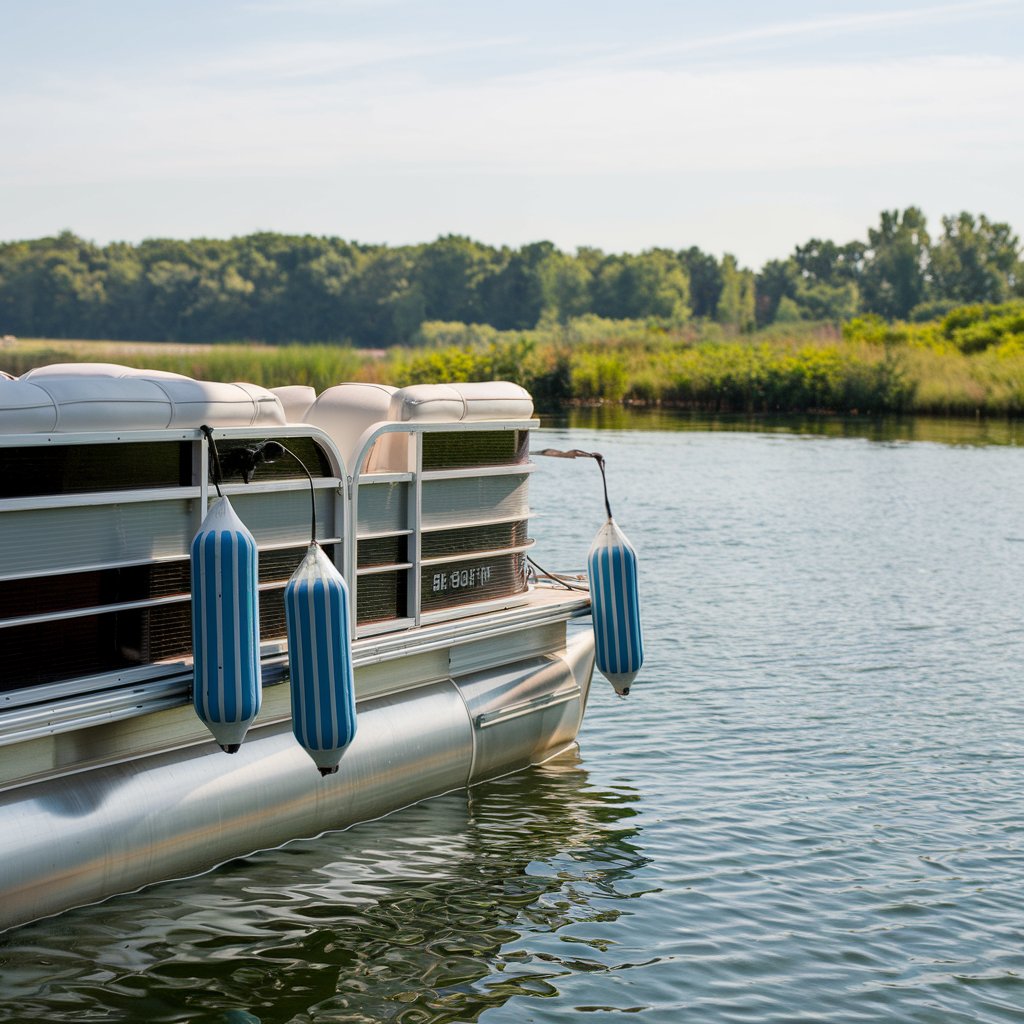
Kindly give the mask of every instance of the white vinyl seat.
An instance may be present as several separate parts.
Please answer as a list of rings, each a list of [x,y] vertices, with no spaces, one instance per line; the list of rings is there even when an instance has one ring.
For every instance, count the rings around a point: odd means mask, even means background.
[[[84,362],[80,363],[59,363],[33,368],[21,376],[21,380],[36,380],[42,377],[104,377],[113,378],[144,377],[148,378],[190,380],[188,376],[168,371],[140,369],[112,363]]]
[[[0,379],[0,430],[6,433],[21,433],[190,428],[206,424],[213,426],[257,426],[284,425],[285,419],[280,399],[264,388],[252,384],[197,381],[170,373],[151,377],[142,372],[116,376],[112,373],[51,373],[32,371],[17,380]]]
[[[519,385],[505,381],[490,382],[465,382],[446,384],[413,385],[396,391],[392,394],[386,418],[392,422],[411,423],[440,422],[475,422],[493,420],[519,420],[532,418],[533,404],[530,394]],[[395,433],[382,438],[375,450],[376,468],[382,471],[409,471],[412,459],[407,434]]]
[[[317,399],[317,394],[313,387],[306,385],[289,385],[269,389],[280,399],[287,423],[303,423],[306,414]]]
[[[378,423],[387,421],[391,398],[397,389],[388,385],[350,382],[336,385],[323,391],[305,414],[303,421],[323,429],[333,440],[343,459],[347,471],[353,471],[358,441],[368,429]],[[374,450],[360,469],[365,472],[374,470]]]
[[[505,381],[488,382],[463,382],[448,384],[413,385],[394,392],[391,399],[388,419],[399,422],[456,422],[529,419],[533,413],[533,401],[528,391],[516,384]]]
[[[312,387],[292,386],[269,390],[253,384],[198,381],[179,374],[140,370],[108,363],[55,364],[32,370],[16,379],[0,375],[0,431],[7,433],[64,432],[90,430],[193,428],[206,423],[212,426],[265,426],[304,422],[319,427],[331,437],[345,461],[346,469],[353,469],[359,441],[372,426],[382,423],[458,422],[529,419],[533,412],[532,400],[526,390],[510,382],[463,383],[409,386],[400,390],[386,384],[345,383],[329,388],[317,397]],[[380,439],[364,462],[363,471],[408,471],[411,462],[409,436],[399,431]]]

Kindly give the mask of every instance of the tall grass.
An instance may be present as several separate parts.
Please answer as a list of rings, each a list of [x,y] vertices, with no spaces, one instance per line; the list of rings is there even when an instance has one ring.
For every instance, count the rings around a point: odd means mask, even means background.
[[[307,384],[321,390],[343,380],[361,379],[370,360],[352,348],[326,345],[312,346],[181,345],[151,343],[26,340],[0,347],[0,368],[17,376],[36,366],[66,362],[108,362],[180,373],[197,379],[250,382],[270,388],[291,384]]]
[[[1024,303],[963,308],[924,324],[889,324],[873,319],[852,320],[841,332],[827,325],[795,324],[746,335],[726,335],[718,325],[689,324],[672,330],[657,321],[610,321],[591,316],[527,331],[499,331],[486,325],[424,324],[416,346],[369,352],[334,346],[179,346],[141,343],[21,341],[0,348],[0,367],[18,375],[34,365],[64,361],[110,361],[178,372],[201,379],[243,380],[271,387],[287,384],[310,384],[319,391],[343,380],[385,381],[399,386],[426,382],[504,379],[517,381],[532,391],[539,408],[552,409],[569,404],[629,404],[678,407],[713,412],[776,413],[892,413],[1024,415]]]

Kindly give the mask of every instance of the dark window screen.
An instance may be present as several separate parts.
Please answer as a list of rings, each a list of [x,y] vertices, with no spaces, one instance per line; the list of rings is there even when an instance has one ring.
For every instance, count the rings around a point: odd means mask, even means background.
[[[357,625],[397,618],[407,617],[407,571],[377,573],[360,576],[357,582]]]
[[[129,444],[90,444],[0,449],[0,498],[4,498],[187,486],[192,485],[192,445],[187,442],[142,442]]]
[[[527,520],[424,533],[421,542],[421,554],[424,559],[466,554],[475,551],[489,551],[521,546],[527,542]]]
[[[190,562],[184,561],[73,574],[49,578],[0,582],[0,619],[95,607],[96,613],[57,621],[0,628],[0,692],[190,656],[191,652]],[[307,550],[306,546],[260,553],[260,582],[280,585],[259,593],[261,639],[282,639],[286,632],[282,589]],[[102,606],[181,594],[183,600],[159,606],[104,612]],[[325,546],[326,553],[333,558],[333,546]]]
[[[506,430],[502,431],[482,431],[425,433],[423,439],[423,469],[430,470],[464,468],[497,465],[509,465],[523,463],[528,460],[529,430]]]

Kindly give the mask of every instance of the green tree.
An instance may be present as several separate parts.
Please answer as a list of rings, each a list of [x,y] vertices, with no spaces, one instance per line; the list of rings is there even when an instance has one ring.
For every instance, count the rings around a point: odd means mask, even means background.
[[[838,286],[849,281],[857,282],[862,274],[866,247],[860,242],[851,242],[841,246],[829,240],[812,238],[805,245],[796,247],[793,257],[794,262],[801,278],[812,285]]]
[[[679,322],[685,321],[689,316],[689,279],[685,270],[673,253],[663,249],[652,249],[638,255],[627,254],[606,257],[598,269],[593,286],[595,312],[602,317],[634,319],[653,317]]]
[[[338,338],[341,333],[350,336],[356,313],[354,306],[354,285],[364,259],[363,255],[356,247],[337,239],[315,239],[306,244],[303,255],[288,272],[280,277],[281,292],[278,299],[288,311],[290,339],[309,341]]]
[[[349,336],[363,345],[384,346],[405,343],[410,340],[421,322],[426,318],[424,297],[418,285],[413,283],[416,269],[416,257],[413,251],[407,248],[392,249],[380,246],[367,253],[361,265],[361,271],[352,283],[351,296],[353,313],[352,320],[345,327]]]
[[[801,321],[803,317],[801,309],[794,300],[788,296],[784,295],[778,301],[773,322],[781,324],[789,324]]]
[[[493,253],[465,236],[447,235],[420,249],[415,262],[413,282],[422,295],[427,319],[444,321],[483,322],[483,304],[479,284],[489,274]]]
[[[143,337],[155,340],[191,340],[188,328],[188,311],[195,305],[201,273],[197,268],[187,263],[158,260],[149,266],[145,274],[146,296],[146,318]]]
[[[536,325],[547,302],[544,279],[544,266],[558,254],[552,242],[544,241],[527,245],[516,251],[503,250],[493,264],[497,268],[481,285],[483,312],[481,320],[501,329],[526,329]]]
[[[106,247],[104,254],[104,286],[106,300],[102,323],[96,325],[100,334],[113,339],[141,338],[138,329],[145,316],[145,282],[142,264],[135,247],[124,243],[114,243]]]
[[[789,258],[784,260],[772,260],[766,263],[756,278],[756,321],[759,326],[767,325],[779,319],[778,309],[783,299],[788,300],[786,316],[790,322],[796,309],[795,319],[801,319],[795,304],[795,300],[801,280],[799,268],[795,259]]]
[[[908,207],[901,216],[898,210],[882,212],[879,227],[868,231],[869,243],[865,258],[862,280],[862,289],[865,308],[889,319],[906,318],[910,312],[925,296],[927,285],[926,273],[928,268],[929,240],[924,213],[916,207]]]
[[[723,287],[716,309],[716,320],[736,331],[748,331],[754,329],[756,322],[756,290],[754,274],[750,271],[739,267],[735,257],[730,254],[724,254],[721,264]]]
[[[723,285],[721,269],[715,257],[694,246],[680,253],[678,258],[686,269],[690,280],[690,297],[693,316],[703,318],[714,318]]]
[[[582,261],[557,250],[544,259],[538,268],[543,300],[541,316],[563,324],[588,312],[591,305],[591,273]]]
[[[992,222],[983,214],[976,219],[965,211],[956,216],[942,217],[943,234],[932,250],[930,262],[933,295],[937,299],[954,300],[965,303],[988,302],[997,303],[1005,300],[1012,292],[1015,274],[1020,258],[1020,242],[1008,224]]]
[[[855,316],[859,309],[860,303],[859,291],[855,282],[851,281],[832,285],[823,283],[810,283],[804,280],[799,280],[794,300],[805,319],[841,323]]]

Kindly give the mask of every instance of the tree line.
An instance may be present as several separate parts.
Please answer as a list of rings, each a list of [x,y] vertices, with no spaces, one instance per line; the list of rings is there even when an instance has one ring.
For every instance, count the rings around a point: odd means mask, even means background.
[[[148,239],[136,245],[121,242],[100,246],[67,232],[48,238],[0,243],[0,334],[61,338],[99,338],[194,342],[237,341],[349,343],[374,347],[421,342],[425,321],[487,324],[502,331],[566,324],[589,313],[607,319],[652,320],[676,327],[694,318],[740,332],[775,323],[846,320],[868,313],[890,320],[926,320],[964,303],[1001,302],[1024,295],[1021,243],[1009,225],[965,212],[944,218],[934,241],[920,209],[885,211],[863,241],[812,240],[755,272],[727,254],[719,258],[696,247],[616,254],[584,247],[569,255],[548,241],[498,249],[455,234],[414,246],[366,245],[337,238],[260,233],[229,239]]]

